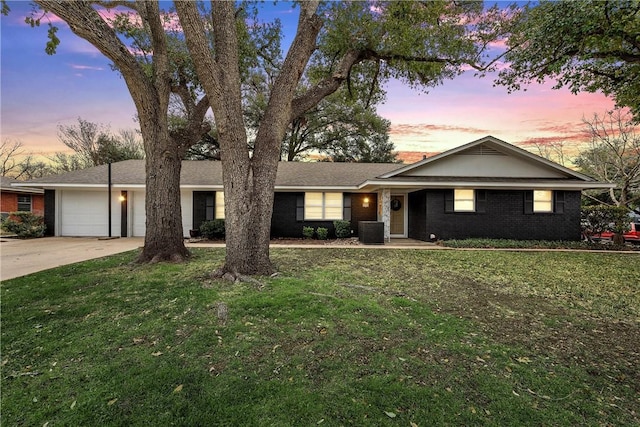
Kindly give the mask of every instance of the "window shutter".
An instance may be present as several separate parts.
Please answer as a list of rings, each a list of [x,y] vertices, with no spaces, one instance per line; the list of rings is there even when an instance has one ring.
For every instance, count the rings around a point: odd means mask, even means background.
[[[445,193],[445,213],[450,213],[454,212],[454,190],[447,190]]]
[[[351,195],[345,193],[343,196],[343,220],[350,221],[351,221]]]
[[[486,201],[487,195],[487,191],[485,190],[477,190],[475,191],[476,203],[476,212],[479,213],[485,213],[486,211],[486,207],[487,203]]]
[[[304,194],[299,194],[296,199],[296,221],[304,221]]]
[[[534,200],[533,196],[533,192],[534,191],[530,190],[524,192],[524,214],[533,214],[533,204]]]
[[[554,194],[554,212],[559,214],[563,214],[565,209],[565,192],[563,191],[555,191]]]

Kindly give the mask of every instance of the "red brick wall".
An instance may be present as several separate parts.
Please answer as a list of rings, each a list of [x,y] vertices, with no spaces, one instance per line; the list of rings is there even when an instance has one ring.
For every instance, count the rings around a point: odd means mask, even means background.
[[[17,194],[8,192],[2,192],[0,196],[0,211],[8,213],[17,211]],[[32,214],[43,216],[44,214],[44,196],[39,194],[32,194]]]
[[[0,197],[0,211],[8,213],[13,212],[17,210],[17,195],[14,193],[1,192]]]
[[[36,215],[43,216],[44,216],[44,195],[37,194],[33,194],[32,197],[32,213]]]

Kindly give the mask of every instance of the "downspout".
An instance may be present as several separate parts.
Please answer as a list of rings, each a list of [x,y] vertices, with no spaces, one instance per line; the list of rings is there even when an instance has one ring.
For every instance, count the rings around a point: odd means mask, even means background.
[[[108,165],[108,237],[111,238],[112,236],[112,216],[111,212],[112,208],[111,203],[112,175],[111,162],[109,162]]]

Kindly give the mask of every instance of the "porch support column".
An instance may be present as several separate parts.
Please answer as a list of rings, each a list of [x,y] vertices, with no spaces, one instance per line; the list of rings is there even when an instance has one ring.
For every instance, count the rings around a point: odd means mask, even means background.
[[[382,221],[384,224],[384,238],[385,242],[390,242],[390,207],[391,191],[387,187],[382,190]]]

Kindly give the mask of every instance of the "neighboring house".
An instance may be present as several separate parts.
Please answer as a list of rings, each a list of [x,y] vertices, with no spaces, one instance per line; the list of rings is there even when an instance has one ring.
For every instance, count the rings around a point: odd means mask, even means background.
[[[30,212],[40,216],[44,215],[44,192],[41,188],[19,187],[12,186],[16,183],[20,183],[20,181],[5,177],[0,177],[0,212],[2,219],[6,218],[10,213],[19,211]]]
[[[384,223],[384,238],[405,237],[429,241],[432,234],[441,239],[483,237],[488,238],[580,240],[580,208],[581,190],[591,188],[612,188],[612,184],[599,182],[495,138],[489,136],[410,165],[388,164],[280,162],[277,175],[271,233],[275,237],[301,237],[303,226],[333,228],[333,220],[342,219],[351,221],[355,236],[360,221],[379,221]],[[143,160],[129,160],[113,164],[109,184],[107,165],[31,181],[27,184],[45,189],[45,221],[49,231],[62,236],[107,236],[110,229],[112,236],[143,236],[145,232],[145,176]],[[182,165],[181,188],[183,231],[185,237],[205,220],[224,217],[224,200],[220,162],[186,161]]]

